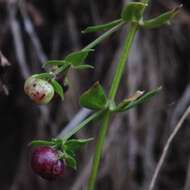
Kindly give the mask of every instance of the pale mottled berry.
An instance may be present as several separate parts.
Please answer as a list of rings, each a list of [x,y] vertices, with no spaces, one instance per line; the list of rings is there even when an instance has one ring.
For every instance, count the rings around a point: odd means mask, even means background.
[[[41,104],[46,104],[50,102],[54,95],[54,91],[53,87],[48,81],[31,76],[25,81],[24,90],[27,95],[36,103]]]

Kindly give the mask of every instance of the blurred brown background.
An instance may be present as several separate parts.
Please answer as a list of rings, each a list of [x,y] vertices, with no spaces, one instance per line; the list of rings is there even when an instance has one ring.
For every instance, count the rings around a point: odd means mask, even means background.
[[[62,59],[67,53],[81,48],[101,34],[91,34],[83,35],[79,32],[89,25],[104,23],[118,18],[123,5],[127,3],[127,0],[72,0],[68,1],[64,0],[17,0],[0,0],[0,49],[11,65],[7,66],[0,66],[1,89],[0,100],[0,124],[1,128],[0,149],[0,190],[59,190],[63,189],[70,190],[84,190],[90,168],[90,160],[96,142],[91,143],[78,153],[78,172],[66,169],[64,179],[51,183],[45,181],[34,175],[30,168],[29,161],[29,149],[27,145],[33,139],[46,139],[57,136],[80,110],[79,120],[87,115],[88,111],[80,109],[78,101],[80,94],[94,82],[98,80],[108,89],[110,84],[127,29],[127,27],[103,42],[88,59],[88,64],[95,65],[95,70],[77,72],[73,71],[69,73],[70,87],[63,102],[57,97],[48,106],[38,106],[33,104],[23,92],[23,82],[32,73],[38,73],[42,71],[41,66],[48,59]],[[105,145],[101,167],[98,178],[97,190],[146,190],[166,140],[190,102],[190,4],[188,0],[181,1],[167,0],[152,0],[150,8],[146,12],[146,17],[155,16],[182,3],[184,7],[171,26],[165,26],[160,29],[148,30],[141,30],[138,34],[131,52],[130,56],[118,95],[118,100],[139,90],[147,90],[162,85],[163,89],[160,95],[149,102],[129,112],[113,116]],[[188,119],[174,142],[160,175],[156,186],[156,190],[182,190],[186,186],[185,190],[189,190],[187,177],[190,158],[190,130]],[[78,133],[75,137],[96,137],[100,122],[95,122]],[[7,87],[10,93],[7,94]]]

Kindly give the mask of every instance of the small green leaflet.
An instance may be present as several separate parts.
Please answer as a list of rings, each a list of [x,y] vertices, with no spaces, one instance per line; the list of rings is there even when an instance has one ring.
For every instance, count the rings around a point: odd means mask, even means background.
[[[84,145],[88,143],[94,139],[95,138],[91,138],[87,139],[71,139],[67,141],[67,142],[63,145],[67,147],[67,149],[74,151],[75,151],[79,149]]]
[[[177,15],[179,11],[182,7],[182,5],[180,5],[180,6],[172,10],[162,14],[159,16],[149,20],[142,22],[142,26],[149,29],[156,28],[157,28],[165,24],[168,24],[171,20],[172,19]]]
[[[54,78],[53,80],[52,78],[51,83],[56,93],[60,96],[63,101],[64,99],[64,93],[63,88]]]
[[[72,152],[68,151],[65,150],[63,154],[63,157],[65,161],[67,166],[70,167],[75,170],[77,169],[77,162]]]
[[[68,64],[63,60],[50,60],[46,63],[50,65],[62,66],[66,64]]]
[[[132,108],[137,106],[138,105],[143,103],[147,101],[151,98],[156,95],[160,92],[162,88],[160,87],[157,88],[151,91],[144,93],[144,95],[137,97],[138,98],[134,100],[130,100],[126,99],[115,108],[116,109],[112,111],[114,112],[123,112],[128,110]]]
[[[45,80],[50,80],[52,77],[52,75],[48,73],[42,73],[38,74],[35,74],[31,76],[33,77]]]
[[[93,138],[88,138],[90,139],[71,139],[65,142],[64,145],[64,150],[63,157],[66,163],[66,165],[76,170],[77,168],[77,163],[75,157],[75,153],[73,153],[84,145],[93,140]]]
[[[114,109],[118,110],[122,110],[123,109],[132,102],[133,102],[142,96],[143,96],[144,92],[145,91],[137,91],[135,94],[125,99],[115,108]]]
[[[132,21],[130,22],[138,22],[141,18],[141,16],[143,9],[148,5],[141,2],[131,2],[127,4],[128,5],[124,7],[121,14],[121,18],[125,21],[128,22]]]
[[[96,82],[90,89],[83,93],[80,97],[80,105],[87,108],[95,110],[99,110],[104,109],[107,103],[107,99],[103,88],[99,83],[100,82]]]
[[[91,65],[86,64],[82,64],[80,65],[76,65],[78,66],[72,65],[72,68],[79,70],[88,69],[93,69],[95,68]]]
[[[64,60],[51,60],[47,62],[47,64],[54,65],[60,67],[62,67],[67,68],[69,65],[73,65],[71,66],[76,67],[82,65],[87,57],[89,53],[90,52],[94,50],[90,49],[88,50],[83,50],[75,52],[73,52],[66,56]]]
[[[56,143],[52,141],[40,140],[34,140],[30,142],[29,145],[30,146],[54,146],[55,144]]]
[[[90,49],[88,50],[83,50],[76,52],[74,52],[66,56],[65,61],[70,63],[73,67],[78,66],[83,64],[89,53],[90,52],[94,50]]]
[[[81,32],[84,33],[98,32],[111,29],[112,28],[122,22],[122,19],[118,19],[116,20],[115,20],[111,22],[104,24],[94,26],[90,26],[86,28],[86,29]]]

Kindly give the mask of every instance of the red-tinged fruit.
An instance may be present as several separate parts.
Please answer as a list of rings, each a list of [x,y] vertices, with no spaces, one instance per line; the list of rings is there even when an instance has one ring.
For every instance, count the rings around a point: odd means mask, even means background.
[[[53,87],[48,81],[31,76],[25,81],[24,90],[25,92],[35,103],[40,104],[46,104],[50,102],[54,95],[54,89]]]
[[[42,146],[44,147],[38,147],[33,150],[31,158],[31,166],[34,172],[43,178],[47,180],[54,180],[58,178],[58,177],[62,177],[64,173],[64,164],[63,160],[60,160],[59,157],[58,151],[52,148],[47,146]]]

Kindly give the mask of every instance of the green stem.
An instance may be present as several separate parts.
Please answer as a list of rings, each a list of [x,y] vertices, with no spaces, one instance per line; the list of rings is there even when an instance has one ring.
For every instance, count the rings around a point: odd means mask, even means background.
[[[101,115],[105,110],[101,110],[96,112],[90,116],[77,126],[69,131],[68,132],[64,137],[61,137],[63,141],[66,141],[68,139],[81,129],[85,126],[90,122]]]
[[[82,49],[82,50],[86,50],[91,49],[100,43],[108,37],[113,33],[119,30],[125,23],[124,21],[120,21],[122,22],[120,23],[104,33],[95,40]]]
[[[129,54],[129,51],[131,47],[136,33],[138,29],[138,25],[136,24],[132,24],[129,30],[129,32],[124,44],[124,48],[121,54],[118,65],[117,66],[114,78],[112,82],[111,88],[109,94],[109,98],[112,100],[114,100],[117,92],[122,75],[124,70],[125,64]],[[88,183],[88,185],[87,190],[94,190],[95,183],[98,170],[100,161],[101,155],[102,150],[105,139],[106,133],[108,126],[110,118],[110,111],[108,110],[103,117],[103,120],[102,127],[100,130],[97,142],[95,153],[93,161],[92,170]]]
[[[138,25],[136,24],[132,24],[132,26],[130,27],[128,35],[125,41],[124,46],[123,52],[122,52],[120,57],[118,66],[117,66],[114,78],[112,82],[111,89],[110,88],[109,98],[112,100],[114,100],[118,89],[125,66],[126,61],[128,57],[130,48],[131,48],[132,44],[133,41],[136,33],[138,29]]]
[[[102,128],[101,126],[100,130],[97,143],[96,145],[96,149],[93,161],[92,170],[89,180],[88,186],[87,189],[89,190],[93,190],[94,188],[94,186],[98,170],[100,161],[102,149],[105,139],[106,132],[108,127],[109,122],[110,114],[109,110],[107,110],[104,115],[103,119]]]
[[[118,65],[117,66],[114,78],[110,89],[109,96],[110,100],[114,101],[116,95],[121,79],[125,66],[125,64],[129,54],[129,50],[130,50],[134,40],[136,34],[139,28],[138,24],[131,24],[130,28],[129,29],[128,35],[126,39],[124,44],[124,48],[121,54]],[[109,110],[108,110],[103,117],[103,120],[102,127],[100,130],[97,142],[95,153],[93,161],[92,170],[88,183],[87,190],[94,190],[95,184],[96,179],[100,161],[101,155],[102,150],[105,139],[106,133],[108,126],[111,114]],[[148,4],[150,0],[143,0],[141,1],[147,4]],[[143,15],[144,11],[144,9],[141,14]]]

